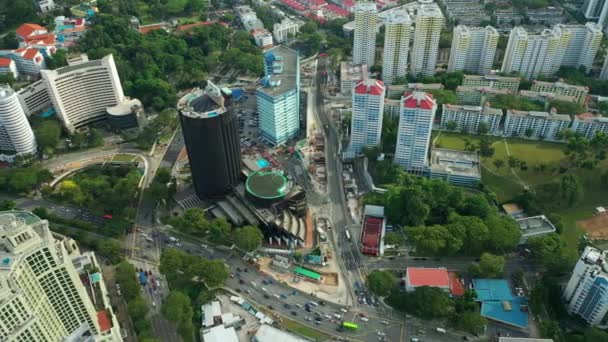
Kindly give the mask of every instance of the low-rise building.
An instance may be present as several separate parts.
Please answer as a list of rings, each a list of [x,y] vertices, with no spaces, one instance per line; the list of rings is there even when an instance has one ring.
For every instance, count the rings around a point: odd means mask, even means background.
[[[507,113],[504,126],[504,136],[513,136],[530,139],[539,139],[551,141],[559,141],[559,133],[569,127],[572,120],[569,115],[561,114],[556,114],[554,110],[550,112],[507,110]]]
[[[481,180],[481,173],[479,157],[476,152],[434,148],[431,149],[430,164],[430,178],[435,179],[443,179],[449,183],[457,186],[472,187],[477,186]]]
[[[307,340],[303,339],[285,331],[276,328],[266,324],[262,324],[259,328],[254,336],[252,337],[251,342],[275,342],[279,341],[284,342],[308,342]]]
[[[1,57],[0,60],[0,74],[11,74],[15,80],[18,78],[19,74],[16,64],[13,60],[9,58]]]
[[[268,30],[264,29],[255,29],[251,31],[252,35],[257,46],[262,48],[263,49],[269,49],[273,47],[273,39],[272,35]]]
[[[83,18],[67,18],[64,16],[59,16],[55,18],[55,34],[57,38],[57,45],[60,47],[67,48],[76,45],[79,40],[84,36],[88,29],[86,25],[86,20]]]
[[[426,268],[408,267],[406,270],[406,274],[404,280],[406,291],[411,292],[419,287],[426,286],[440,288],[446,292],[450,292],[450,278],[446,268]]]
[[[583,113],[575,116],[571,129],[575,134],[579,134],[590,140],[599,132],[602,132],[608,135],[608,117],[598,115],[594,115],[590,113]]]
[[[273,26],[273,35],[276,41],[280,44],[285,42],[291,37],[295,37],[299,30],[299,28],[304,24],[300,21],[296,21],[286,18],[279,23],[275,23]]]
[[[464,75],[462,86],[467,87],[487,87],[499,89],[505,89],[509,90],[513,93],[517,93],[521,79],[518,77],[509,77],[493,75]]]
[[[464,130],[468,132],[479,133],[480,124],[485,123],[487,127],[487,134],[495,135],[499,134],[500,124],[503,113],[501,109],[492,108],[486,105],[482,107],[480,106],[471,106],[447,104],[443,104],[442,107],[441,129],[447,129],[453,121],[456,125],[453,130],[463,131]]]
[[[237,15],[244,27],[245,31],[249,32],[255,29],[263,29],[264,27],[262,22],[258,19],[256,14],[250,6],[245,5],[243,6],[236,6],[235,9]]]
[[[540,92],[528,90],[520,90],[518,95],[529,100],[534,101],[541,102],[545,104],[545,110],[549,109],[550,102],[555,100],[559,101],[570,102],[575,102],[578,100],[574,96],[564,95],[559,95],[554,93],[544,92]]]
[[[239,342],[239,340],[234,327],[226,327],[222,325],[218,326],[215,326],[208,329],[201,330],[201,334],[203,342]]]
[[[556,82],[547,82],[534,80],[531,89],[532,91],[539,92],[553,93],[557,95],[561,95],[570,96],[574,97],[577,103],[582,104],[586,101],[587,94],[589,93],[589,88],[586,86],[569,85],[560,80]]]
[[[377,256],[382,256],[384,253],[384,237],[386,230],[386,218],[384,212],[384,207],[371,205],[365,205],[361,238],[361,253],[366,255]]]
[[[545,215],[537,215],[539,216],[528,217],[517,219],[516,221],[519,225],[521,229],[522,234],[520,240],[520,244],[524,243],[530,238],[544,235],[556,232],[556,228]]]
[[[43,54],[39,50],[35,48],[24,47],[13,50],[0,50],[0,57],[9,58],[13,60],[20,75],[27,75],[36,77],[40,75],[40,70],[45,69],[46,65]]]
[[[488,102],[491,102],[495,96],[500,95],[510,95],[514,93],[508,89],[503,89],[486,86],[479,86],[475,87],[469,86],[457,86],[456,93],[459,104],[466,105],[481,106]]]

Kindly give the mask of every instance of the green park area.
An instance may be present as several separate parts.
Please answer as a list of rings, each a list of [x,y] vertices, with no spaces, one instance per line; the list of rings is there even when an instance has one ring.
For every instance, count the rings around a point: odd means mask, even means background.
[[[482,181],[485,186],[497,195],[497,200],[501,203],[509,201],[522,193],[525,189],[529,189],[540,200],[538,204],[545,214],[555,213],[561,216],[565,229],[563,234],[571,245],[576,244],[581,231],[576,222],[592,215],[595,207],[607,205],[606,186],[602,181],[602,175],[608,171],[608,159],[601,160],[591,169],[583,167],[571,167],[570,158],[566,154],[566,144],[543,141],[514,138],[505,138],[488,136],[489,140],[494,151],[491,157],[482,158]],[[477,135],[443,132],[435,132],[433,139],[434,146],[448,149],[465,150],[480,143],[482,137]],[[580,194],[575,201],[568,201],[556,193],[562,179],[566,175],[574,175],[580,182]]]

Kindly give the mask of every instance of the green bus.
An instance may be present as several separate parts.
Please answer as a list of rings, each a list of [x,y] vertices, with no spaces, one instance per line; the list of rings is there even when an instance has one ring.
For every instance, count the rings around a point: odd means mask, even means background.
[[[358,329],[358,325],[354,323],[345,321],[342,323],[342,327],[351,330],[356,330]]]

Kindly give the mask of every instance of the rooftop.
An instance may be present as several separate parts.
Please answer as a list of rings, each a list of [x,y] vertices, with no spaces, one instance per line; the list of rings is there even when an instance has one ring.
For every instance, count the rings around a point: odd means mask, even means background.
[[[427,110],[431,110],[436,107],[436,103],[432,95],[433,94],[417,91],[411,92],[406,92],[402,100],[403,106],[407,108],[418,108]]]
[[[521,242],[523,243],[528,238],[534,236],[542,235],[551,233],[556,231],[555,226],[549,221],[547,217],[543,215],[538,216],[522,218],[516,220],[520,227],[522,232]]]
[[[556,114],[547,112],[533,111],[508,110],[507,110],[507,116],[530,117],[535,117],[550,120],[567,121],[571,121],[570,115],[564,114]]]
[[[509,287],[507,280],[501,279],[473,279],[473,285],[478,297],[476,300],[482,302],[481,315],[487,318],[506,324],[522,328],[526,328],[528,324],[527,302],[525,298],[513,296]]]
[[[299,87],[298,81],[299,65],[299,59],[298,52],[281,45],[279,45],[264,52],[264,60],[266,73],[262,81],[263,85],[257,90],[270,96],[280,95]]]
[[[384,207],[380,206],[372,205],[365,205],[364,210],[364,215],[367,216],[378,217],[383,218],[385,217],[384,212]]]
[[[257,197],[265,199],[273,199],[283,197],[287,192],[287,180],[282,172],[274,171],[257,171],[251,174],[250,174],[246,181],[246,188],[249,193]]]
[[[255,335],[252,339],[252,342],[278,342],[276,341],[285,342],[307,342],[307,340],[303,339],[284,331],[278,329],[273,327],[266,324],[262,324],[259,328]]]
[[[480,92],[492,94],[504,94],[506,95],[511,94],[511,90],[507,89],[496,88],[489,86],[459,86],[456,88],[456,92]]]
[[[502,116],[503,114],[502,109],[492,108],[487,106],[483,107],[479,106],[463,105],[447,104],[443,104],[443,110],[445,111],[446,109],[459,111],[472,112],[481,112],[487,115],[495,115]]]
[[[209,329],[202,332],[203,340],[205,342],[239,342],[236,332],[234,327],[225,328],[223,325],[218,325],[220,326],[213,327]]]
[[[589,88],[586,86],[571,85],[563,82],[561,79],[556,82],[549,82],[534,80],[533,83],[533,87],[537,86],[550,87],[566,88],[571,89],[576,89],[582,91],[589,91]]]
[[[508,77],[496,75],[464,75],[464,81],[469,80],[481,80],[492,81],[513,82],[519,82],[521,78],[517,77]]]
[[[553,339],[549,339],[531,338],[526,338],[508,337],[499,337],[499,338],[498,342],[553,342]]]
[[[480,162],[478,154],[476,152],[455,150],[435,148],[431,149],[430,163],[432,171],[439,171],[455,175],[474,176],[481,178]]]
[[[357,81],[362,79],[367,76],[367,66],[363,65],[357,65],[351,62],[341,62],[340,69],[341,81],[348,81],[346,80]]]
[[[575,118],[581,121],[589,123],[595,122],[608,124],[608,117],[605,117],[600,115],[596,115],[586,112],[588,113],[583,113],[575,116]]]
[[[424,268],[408,267],[406,270],[406,282],[408,285],[416,287],[421,286],[427,286],[449,288],[450,286],[450,279],[446,268]]]
[[[514,203],[505,203],[507,204],[503,204],[502,207],[506,214],[511,215],[521,214],[523,211],[523,210],[518,204]]]
[[[210,303],[205,304],[201,306],[202,316],[202,327],[210,327],[216,325],[215,318],[222,315],[220,303],[219,301],[213,301]]]
[[[205,89],[197,88],[194,89],[189,93],[183,96],[178,102],[177,107],[182,115],[193,118],[211,118],[225,113],[228,111],[226,107],[229,103],[225,101],[231,97],[224,92],[217,86],[208,80]]]
[[[29,36],[33,33],[37,31],[47,31],[45,28],[37,24],[29,23],[24,23],[16,29],[16,35],[25,38]]]
[[[119,116],[127,115],[132,113],[133,107],[137,107],[141,108],[142,106],[141,102],[137,99],[125,98],[122,102],[117,105],[112,107],[108,107],[106,110],[110,115]]]
[[[381,96],[384,94],[386,87],[385,89],[384,83],[380,80],[368,78],[357,81],[354,86],[354,91],[356,94],[363,95],[367,94],[368,95],[374,95]]]

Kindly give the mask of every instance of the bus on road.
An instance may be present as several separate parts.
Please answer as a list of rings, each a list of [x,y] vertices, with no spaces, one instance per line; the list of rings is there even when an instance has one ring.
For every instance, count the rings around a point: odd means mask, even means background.
[[[348,240],[350,241],[351,240],[351,236],[349,230],[345,230],[345,235],[347,239]]]
[[[358,325],[354,323],[345,321],[342,323],[342,327],[349,330],[356,330],[358,329]]]

